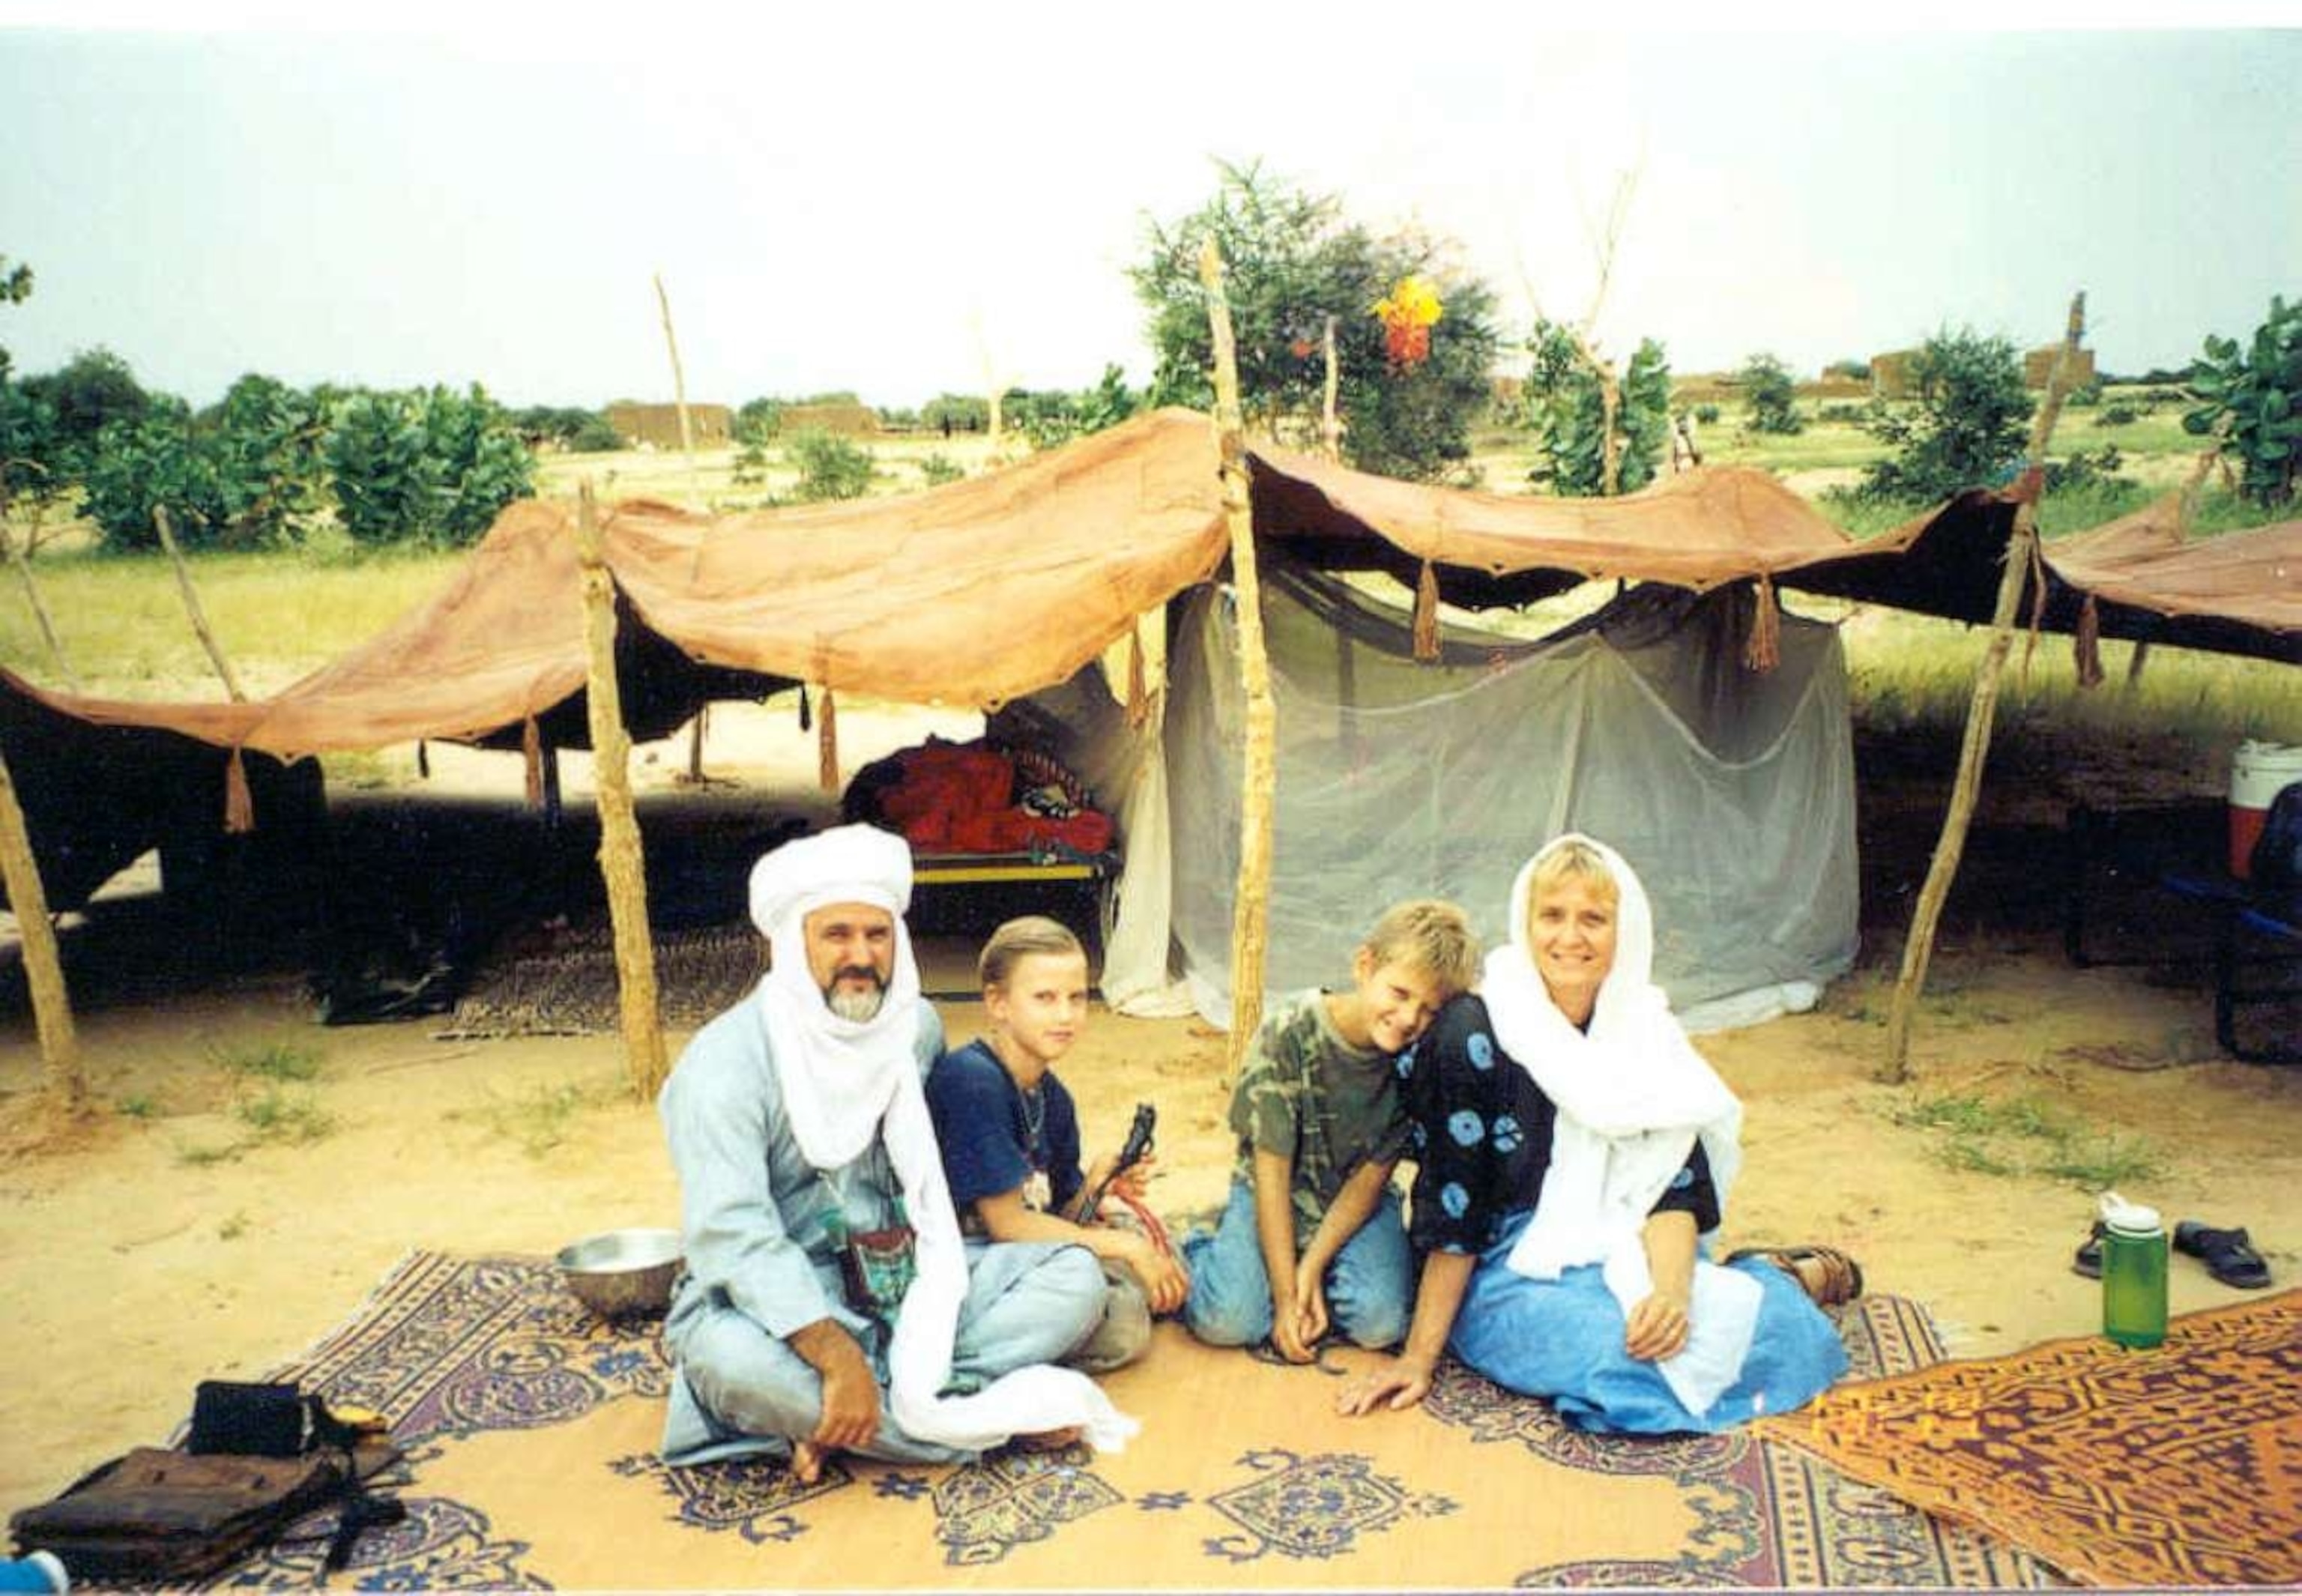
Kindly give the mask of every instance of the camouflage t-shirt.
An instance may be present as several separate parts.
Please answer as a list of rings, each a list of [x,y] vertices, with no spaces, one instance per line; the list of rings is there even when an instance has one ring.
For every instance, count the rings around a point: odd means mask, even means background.
[[[1364,1162],[1395,1162],[1407,1146],[1408,1128],[1399,1100],[1394,1060],[1378,1049],[1354,1047],[1341,1037],[1328,1016],[1323,994],[1315,988],[1287,998],[1264,1018],[1241,1072],[1231,1108],[1231,1124],[1239,1138],[1236,1176],[1252,1186],[1256,1150],[1287,1155],[1292,1162],[1291,1194],[1299,1246],[1306,1245],[1340,1188]]]

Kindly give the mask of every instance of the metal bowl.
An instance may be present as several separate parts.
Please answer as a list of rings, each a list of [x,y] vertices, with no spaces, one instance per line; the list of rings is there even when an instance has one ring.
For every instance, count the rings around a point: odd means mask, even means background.
[[[583,1239],[559,1250],[555,1260],[570,1290],[592,1311],[607,1318],[660,1315],[668,1310],[674,1283],[683,1263],[681,1234],[674,1230],[637,1228],[615,1231]]]

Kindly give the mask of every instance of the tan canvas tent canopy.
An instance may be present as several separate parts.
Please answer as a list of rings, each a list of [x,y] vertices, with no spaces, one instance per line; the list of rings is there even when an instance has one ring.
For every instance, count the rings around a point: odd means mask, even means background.
[[[634,735],[662,735],[714,697],[751,696],[798,681],[896,701],[990,708],[1058,689],[1147,614],[1216,577],[1227,556],[1214,429],[1203,415],[1164,409],[995,474],[907,496],[709,518],[644,501],[617,506],[603,517],[607,554],[625,616],[618,671]],[[1317,571],[1385,568],[1412,584],[1427,568],[1445,599],[1470,608],[1523,601],[1600,576],[1713,591],[1752,577],[1978,618],[1987,613],[2010,512],[2008,500],[1972,494],[1886,538],[1858,545],[1764,472],[1700,469],[1617,501],[1538,499],[1400,483],[1273,448],[1250,451],[1256,533],[1275,563]],[[283,757],[441,738],[517,746],[532,721],[546,747],[585,746],[584,661],[569,504],[530,500],[510,506],[441,592],[376,638],[271,698],[247,703],[130,703],[46,693],[13,677],[0,678],[0,729],[46,868],[61,826],[104,830],[104,845],[77,844],[82,864],[153,844],[130,811],[90,814],[90,760],[126,785],[168,740]],[[2048,549],[2046,626],[2073,630],[2090,595],[2105,635],[2146,635],[2294,660],[2302,651],[2291,569],[2302,523],[2181,545],[2159,509]],[[194,753],[167,781],[222,816],[223,758]],[[249,759],[260,830],[268,782]],[[52,735],[67,720],[94,735]]]

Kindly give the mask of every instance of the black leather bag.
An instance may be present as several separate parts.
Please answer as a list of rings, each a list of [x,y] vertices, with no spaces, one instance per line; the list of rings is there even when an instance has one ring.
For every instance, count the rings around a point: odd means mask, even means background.
[[[286,1458],[224,1454],[199,1456],[145,1447],[102,1466],[50,1501],[20,1510],[9,1521],[20,1548],[52,1551],[76,1581],[106,1580],[177,1583],[203,1578],[280,1535],[296,1517],[344,1491],[348,1464],[340,1457],[320,1453]]]

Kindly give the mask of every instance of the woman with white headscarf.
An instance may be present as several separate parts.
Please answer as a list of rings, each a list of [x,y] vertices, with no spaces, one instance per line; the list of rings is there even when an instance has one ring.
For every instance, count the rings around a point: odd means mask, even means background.
[[[1403,1351],[1345,1388],[1338,1405],[1347,1414],[1419,1402],[1443,1350],[1510,1390],[1552,1399],[1567,1424],[1584,1430],[1656,1433],[1715,1431],[1804,1404],[1844,1372],[1848,1359],[1832,1323],[1819,1309],[1859,1296],[1861,1273],[1846,1255],[1820,1246],[1735,1254],[1716,1265],[1707,1256],[1740,1164],[1740,1103],[1691,1046],[1651,980],[1652,916],[1640,879],[1610,847],[1572,833],[1548,844],[1522,869],[1512,889],[1509,945],[1490,952],[1480,992],[1453,1000],[1401,1065],[1417,1161],[1411,1234],[1424,1258],[1413,1323]]]

